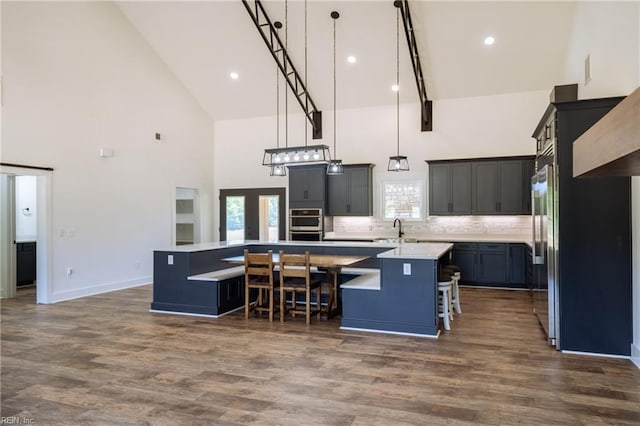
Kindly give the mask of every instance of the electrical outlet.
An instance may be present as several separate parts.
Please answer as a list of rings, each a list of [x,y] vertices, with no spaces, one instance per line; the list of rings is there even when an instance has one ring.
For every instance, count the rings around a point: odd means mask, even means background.
[[[404,263],[403,266],[403,275],[411,275],[411,264],[409,263]]]

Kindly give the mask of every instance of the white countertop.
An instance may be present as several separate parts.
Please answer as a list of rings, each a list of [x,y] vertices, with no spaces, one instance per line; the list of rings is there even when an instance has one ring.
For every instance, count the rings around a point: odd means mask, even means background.
[[[437,259],[453,247],[451,243],[402,243],[385,241],[377,242],[367,242],[351,241],[347,242],[327,241],[314,242],[310,241],[270,241],[248,240],[238,240],[240,241],[219,242],[215,242],[176,246],[168,249],[158,251],[172,252],[176,253],[183,252],[187,253],[241,246],[275,244],[285,246],[310,246],[333,247],[371,247],[387,248],[390,249],[381,253],[376,257],[383,258],[422,259]]]
[[[453,243],[399,243],[395,249],[378,254],[377,258],[419,259],[436,260],[453,248]]]
[[[525,243],[531,245],[532,237],[530,234],[500,234],[494,233],[490,234],[441,233],[436,234],[428,234],[404,235],[404,238],[414,239],[418,242],[483,242],[506,243]],[[359,233],[337,233],[331,232],[325,234],[325,241],[329,240],[356,241],[369,241],[379,239],[390,239],[397,238],[397,234],[393,235],[386,234],[382,235],[374,233],[369,233],[365,232]]]

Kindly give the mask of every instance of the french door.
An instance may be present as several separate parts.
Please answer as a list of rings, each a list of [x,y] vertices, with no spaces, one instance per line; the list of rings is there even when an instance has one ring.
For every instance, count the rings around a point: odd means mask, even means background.
[[[269,241],[286,239],[285,188],[253,188],[249,189],[226,189],[220,190],[220,241],[253,240]]]

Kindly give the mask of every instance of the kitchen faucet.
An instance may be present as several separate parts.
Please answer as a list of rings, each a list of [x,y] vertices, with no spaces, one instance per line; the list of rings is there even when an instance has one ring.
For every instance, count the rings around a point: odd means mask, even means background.
[[[398,238],[403,238],[401,237],[405,234],[404,233],[402,230],[402,224],[400,219],[398,218],[396,218],[393,223],[393,226],[395,229],[396,225],[396,221],[399,225]]]

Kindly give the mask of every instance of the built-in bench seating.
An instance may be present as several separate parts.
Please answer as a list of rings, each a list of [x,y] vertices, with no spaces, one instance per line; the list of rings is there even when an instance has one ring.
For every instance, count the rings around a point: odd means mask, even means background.
[[[380,290],[381,288],[380,269],[364,268],[354,268],[346,267],[341,269],[341,273],[345,275],[356,275],[356,277],[341,284],[341,288],[357,289],[362,290]]]
[[[240,266],[236,266],[200,274],[189,276],[188,275],[187,280],[200,281],[221,281],[234,278],[240,277],[244,275],[244,265]]]

